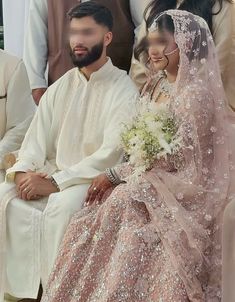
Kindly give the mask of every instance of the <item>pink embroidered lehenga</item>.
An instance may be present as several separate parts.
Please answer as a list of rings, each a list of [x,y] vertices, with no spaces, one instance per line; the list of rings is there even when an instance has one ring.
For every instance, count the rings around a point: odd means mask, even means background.
[[[92,206],[85,208],[74,216],[65,235],[56,263],[41,302],[171,302],[184,302],[188,301],[199,302],[221,301],[221,216],[230,196],[230,186],[233,168],[231,161],[228,114],[213,41],[206,23],[202,19],[184,11],[171,10],[164,13],[172,17],[175,29],[174,37],[180,51],[180,64],[177,78],[171,97],[171,109],[180,121],[179,129],[183,142],[179,155],[172,159],[168,157],[170,165],[155,164],[151,170],[144,173],[134,182],[129,180],[133,169],[127,162],[116,167],[116,172],[126,183],[117,186],[100,206]]]

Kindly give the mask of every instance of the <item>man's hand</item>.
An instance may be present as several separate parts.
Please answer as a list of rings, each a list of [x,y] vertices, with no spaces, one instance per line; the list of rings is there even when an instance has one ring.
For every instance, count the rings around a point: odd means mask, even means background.
[[[47,178],[46,179],[47,175],[43,173],[28,172],[24,173],[18,172],[15,177],[15,182],[17,186],[18,194],[19,198],[20,198],[27,201],[32,200],[36,200],[45,196],[49,196],[52,193],[58,192],[58,190],[54,184],[52,184],[51,180]]]
[[[31,173],[29,172],[16,172],[15,177],[15,183],[17,187],[26,180],[28,173]]]
[[[93,181],[89,189],[88,190],[87,196],[84,204],[88,206],[93,204],[94,203],[99,204],[102,202],[102,198],[104,194],[106,191],[114,186],[110,181],[106,175],[105,173],[96,177]]]
[[[35,104],[38,105],[39,103],[41,98],[46,91],[48,89],[44,88],[36,88],[38,89],[34,89],[32,90],[32,94]]]

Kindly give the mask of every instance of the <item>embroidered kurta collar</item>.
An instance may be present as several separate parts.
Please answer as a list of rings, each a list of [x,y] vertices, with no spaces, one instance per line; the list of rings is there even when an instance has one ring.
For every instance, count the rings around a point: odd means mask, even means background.
[[[92,73],[88,82],[87,80],[83,73],[78,69],[77,74],[78,72],[78,76],[83,82],[87,83],[93,81],[101,80],[101,81],[106,79],[107,78],[107,74],[112,70],[113,66],[112,62],[110,58],[108,58],[107,62],[98,70]]]

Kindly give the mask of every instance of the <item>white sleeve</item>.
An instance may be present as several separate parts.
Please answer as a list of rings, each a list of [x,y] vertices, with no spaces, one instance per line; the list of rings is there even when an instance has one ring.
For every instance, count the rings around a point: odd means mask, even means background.
[[[24,59],[26,66],[29,78],[31,89],[42,88],[47,88],[47,81],[45,75],[47,65],[48,43],[47,45],[48,31],[48,13],[47,0],[31,0],[30,5],[28,20],[28,25],[26,29],[25,41],[24,50]]]
[[[25,136],[24,140],[20,149],[17,161],[15,165],[7,171],[6,180],[11,179],[11,174],[17,172],[25,172],[29,170],[35,171],[43,168],[46,160],[47,151],[49,142],[49,135],[51,127],[52,119],[52,113],[53,111],[51,101],[49,104],[48,99],[49,89],[43,96],[36,113],[30,126]]]
[[[27,73],[23,61],[20,61],[17,66],[8,84],[7,92],[6,113],[7,121],[6,128],[6,132],[4,136],[0,142],[0,156],[2,159],[4,155],[8,153],[13,152],[19,149],[33,116],[35,109],[35,105],[32,98]]]
[[[86,183],[105,171],[106,167],[107,168],[113,167],[122,157],[123,153],[118,146],[120,141],[120,133],[122,128],[121,125],[130,119],[134,112],[135,104],[138,96],[137,92],[133,93],[128,92],[128,89],[124,89],[123,93],[118,94],[114,102],[108,117],[104,133],[103,142],[100,148],[95,152],[91,155],[85,158],[81,161],[73,166],[69,168],[59,172],[52,175],[61,190],[63,190],[70,186],[79,184]]]
[[[215,42],[221,73],[222,78],[224,87],[229,105],[235,110],[235,100],[234,96],[235,90],[234,82],[235,74],[235,2],[231,3],[223,0],[223,7],[220,13],[213,16],[213,37]],[[218,11],[218,7],[215,5],[214,12]]]
[[[5,0],[1,2],[0,6],[2,5],[3,10],[4,40],[4,50],[22,59],[23,53],[24,30],[25,8],[25,1]]]
[[[213,16],[213,36],[217,51],[222,77],[227,68],[232,66],[228,66],[229,62],[228,58],[229,58],[231,50],[233,33],[234,31],[233,25],[233,21],[235,17],[234,15],[235,13],[235,4],[233,3],[228,3],[224,0],[222,10],[217,14]],[[218,5],[216,5],[214,9],[214,14],[219,9]]]

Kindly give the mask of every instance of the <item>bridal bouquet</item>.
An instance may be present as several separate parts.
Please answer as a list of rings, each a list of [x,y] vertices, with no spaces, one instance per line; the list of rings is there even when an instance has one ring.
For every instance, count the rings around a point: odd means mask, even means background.
[[[178,127],[177,123],[173,115],[170,111],[168,106],[164,104],[156,104],[155,102],[151,102],[145,98],[140,100],[138,108],[137,114],[130,124],[124,126],[124,130],[121,135],[121,145],[125,152],[129,157],[129,161],[135,169],[135,173],[139,174],[151,168],[155,160],[166,159],[168,155],[173,154],[180,148],[181,139],[177,133]]]

